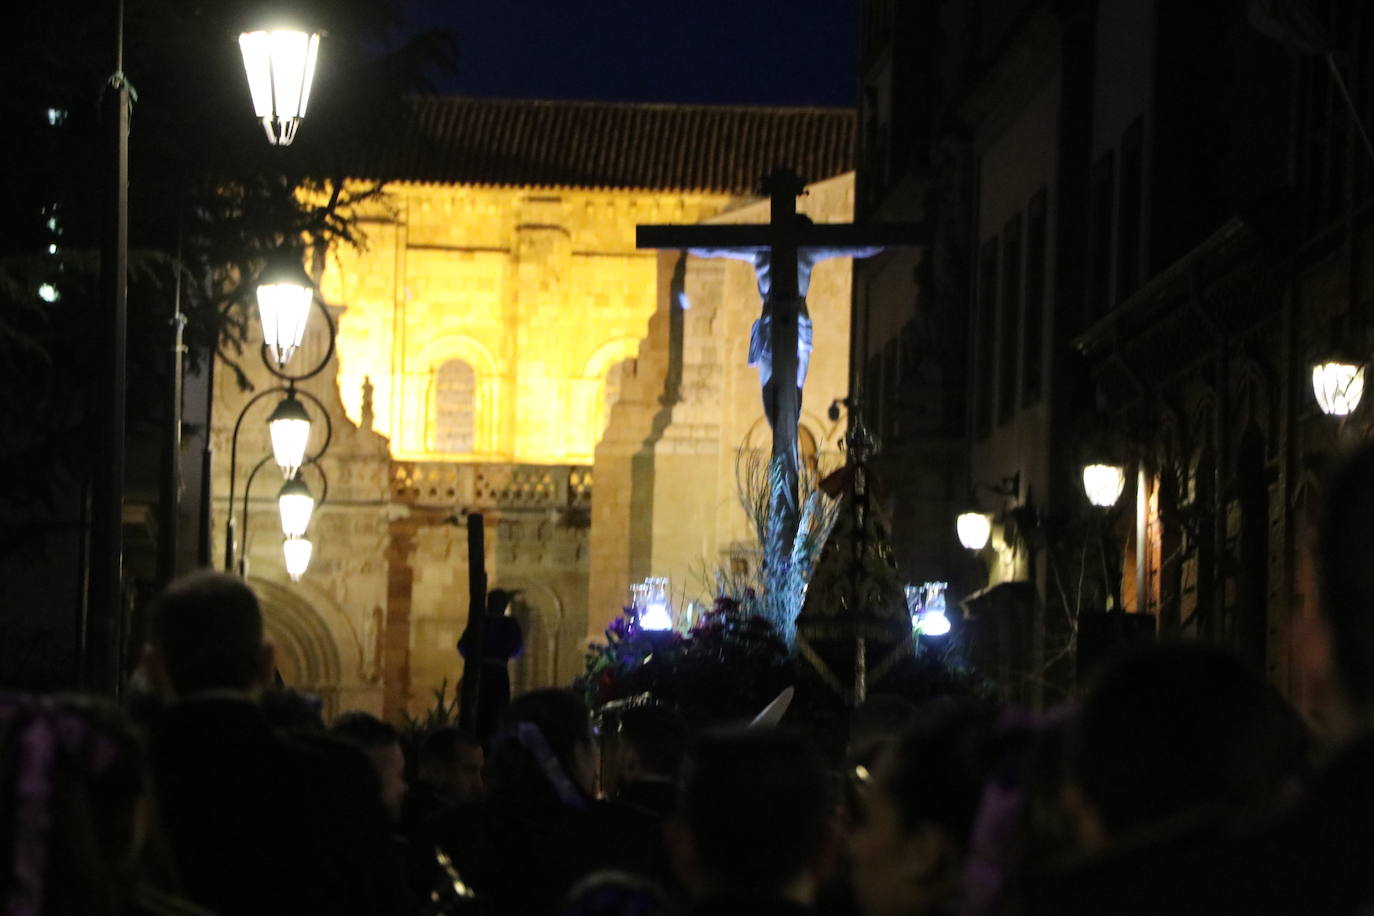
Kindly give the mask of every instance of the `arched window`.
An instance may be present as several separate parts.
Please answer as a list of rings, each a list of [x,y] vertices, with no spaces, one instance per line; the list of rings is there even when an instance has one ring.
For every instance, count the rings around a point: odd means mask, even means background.
[[[435,382],[435,417],[433,449],[438,452],[465,453],[474,451],[475,402],[476,382],[474,370],[467,362],[455,359],[444,362],[437,370]]]

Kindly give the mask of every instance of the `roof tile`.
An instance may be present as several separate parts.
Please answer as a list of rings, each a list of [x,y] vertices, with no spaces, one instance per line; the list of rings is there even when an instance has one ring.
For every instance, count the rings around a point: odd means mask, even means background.
[[[406,133],[359,152],[346,163],[347,173],[358,179],[460,184],[701,190],[745,194],[757,193],[760,178],[777,166],[789,166],[809,182],[852,170],[856,118],[851,109],[802,108],[476,99],[434,96],[414,98],[414,117]]]

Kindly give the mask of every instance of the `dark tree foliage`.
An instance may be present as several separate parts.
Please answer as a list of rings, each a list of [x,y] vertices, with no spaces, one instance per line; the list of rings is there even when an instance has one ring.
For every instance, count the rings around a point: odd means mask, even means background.
[[[359,241],[346,213],[358,197],[341,186],[350,155],[403,128],[410,111],[404,97],[428,89],[427,77],[456,63],[456,41],[450,33],[431,31],[401,40],[400,0],[292,0],[290,16],[325,30],[309,111],[292,147],[270,147],[253,112],[236,37],[262,10],[236,0],[124,0],[124,72],[135,93],[129,143],[129,436],[151,438],[166,417],[172,306],[179,276],[189,358],[195,363],[215,350],[229,360],[240,358],[254,281],[266,254],[287,242],[321,252],[329,245]],[[0,115],[5,141],[0,148],[0,408],[0,557],[33,545],[44,528],[70,529],[87,469],[90,385],[104,347],[99,317],[108,306],[98,282],[101,221],[110,183],[114,136],[101,107],[115,66],[117,0],[48,0],[11,8],[0,41]],[[299,189],[317,190],[318,205],[302,205]]]

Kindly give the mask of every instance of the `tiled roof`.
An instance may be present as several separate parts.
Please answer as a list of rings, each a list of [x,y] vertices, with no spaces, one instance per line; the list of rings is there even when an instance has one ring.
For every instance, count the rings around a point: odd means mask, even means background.
[[[856,116],[851,109],[834,109],[473,99],[454,97],[422,97],[414,100],[416,116],[406,133],[359,155],[345,166],[347,174],[358,179],[460,184],[706,190],[744,194],[757,193],[760,177],[780,165],[790,166],[807,181],[821,180],[852,169]]]

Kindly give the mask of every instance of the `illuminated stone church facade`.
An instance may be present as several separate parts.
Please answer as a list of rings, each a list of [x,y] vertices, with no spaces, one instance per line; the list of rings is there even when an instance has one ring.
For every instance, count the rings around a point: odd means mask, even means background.
[[[287,681],[321,693],[329,712],[365,707],[392,717],[423,712],[445,679],[452,688],[461,668],[454,647],[468,616],[467,516],[483,514],[489,586],[519,590],[513,610],[525,629],[526,653],[512,668],[516,689],[568,683],[580,669],[585,646],[619,610],[629,582],[651,574],[671,577],[676,600],[706,597],[712,569],[739,552],[749,533],[736,494],[735,455],[742,446],[767,448],[756,374],[744,364],[749,330],[760,304],[748,266],[634,248],[637,223],[766,222],[768,205],[754,193],[761,174],[786,163],[814,182],[800,207],[820,223],[851,219],[853,113],[839,110],[486,101],[434,97],[417,101],[414,131],[349,164],[355,187],[386,183],[357,213],[364,245],[330,252],[315,264],[320,293],[338,327],[326,370],[300,385],[329,409],[332,439],[308,485],[329,491],[310,528],[316,555],[301,582],[285,577],[275,514],[276,471],[263,467],[244,501],[246,473],[268,449],[265,425],[270,396],[243,416],[234,496],[250,579],[263,595],[268,625]],[[803,442],[822,452],[836,438],[825,408],[847,392],[850,262],[838,259],[817,268],[810,296],[817,348],[806,390]],[[215,528],[222,557],[232,431],[249,398],[223,365],[215,378]],[[299,359],[305,365],[327,358],[329,336],[316,315]],[[239,364],[258,392],[274,382],[255,360]]]

